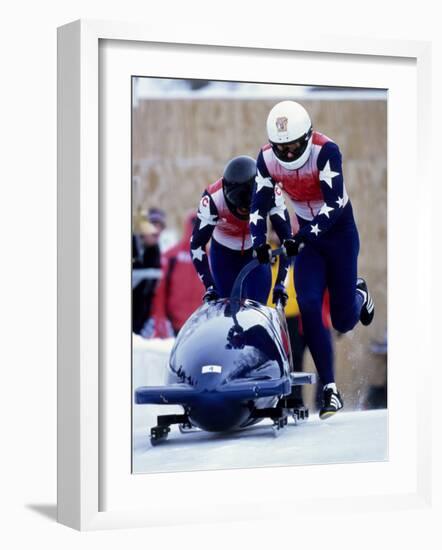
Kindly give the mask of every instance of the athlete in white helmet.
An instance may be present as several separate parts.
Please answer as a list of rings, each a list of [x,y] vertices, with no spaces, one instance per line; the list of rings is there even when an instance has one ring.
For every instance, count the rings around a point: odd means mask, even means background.
[[[288,170],[292,171],[301,167],[305,164],[310,155],[313,141],[313,132],[311,120],[306,110],[300,104],[293,101],[284,101],[276,105],[269,114],[267,121],[267,132],[270,144],[279,164]]]
[[[364,280],[357,278],[357,259],[359,251],[359,238],[350,202],[344,185],[341,154],[338,146],[328,137],[313,130],[310,116],[304,107],[295,101],[283,101],[274,106],[268,115],[267,128],[269,143],[262,148],[257,159],[257,174],[251,207],[251,231],[255,252],[261,263],[268,263],[270,256],[270,246],[267,242],[265,218],[272,205],[272,198],[276,187],[283,189],[291,199],[300,225],[299,233],[284,242],[288,256],[295,256],[295,286],[302,319],[304,334],[324,389],[320,417],[325,420],[343,407],[343,401],[335,383],[332,344],[329,331],[325,329],[322,320],[322,306],[325,289],[329,289],[331,321],[335,329],[342,333],[351,330],[359,320],[365,325],[371,324],[374,314],[374,304]]]

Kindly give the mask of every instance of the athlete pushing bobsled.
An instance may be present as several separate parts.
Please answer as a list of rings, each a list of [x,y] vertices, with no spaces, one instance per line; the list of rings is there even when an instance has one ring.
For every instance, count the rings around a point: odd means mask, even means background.
[[[283,246],[289,256],[295,256],[295,286],[302,319],[304,334],[323,386],[323,405],[320,411],[320,418],[326,419],[343,407],[343,401],[335,383],[332,344],[329,331],[324,328],[322,321],[322,305],[325,288],[329,290],[331,320],[335,329],[342,333],[351,330],[359,320],[365,325],[370,325],[374,315],[374,304],[365,281],[357,276],[357,259],[359,251],[359,238],[351,204],[344,184],[341,154],[338,145],[325,135],[313,130],[309,114],[299,103],[292,101],[283,101],[272,107],[267,120],[267,131],[269,142],[261,150],[257,159],[257,176],[252,198],[250,219],[253,244],[257,258],[264,265],[269,263],[271,258],[271,247],[266,241],[266,216],[273,207],[273,200],[278,188],[284,190],[292,201],[301,228],[297,234],[284,241]]]
[[[230,296],[234,282],[243,267],[250,262],[253,257],[252,238],[250,232],[250,208],[252,193],[256,175],[256,161],[249,156],[238,156],[229,161],[224,170],[223,177],[207,187],[202,196],[198,208],[197,219],[193,231],[190,248],[194,265],[206,289],[204,298],[206,302]],[[270,265],[263,264],[252,271],[246,279],[243,297],[266,304],[271,288],[271,274]],[[268,213],[272,224],[281,242],[288,239],[291,234],[289,215],[280,189],[276,187],[269,197]],[[273,294],[273,303],[280,301],[284,304],[286,297],[284,283],[290,261],[286,258],[281,261]],[[206,252],[206,246],[210,239],[210,267]]]

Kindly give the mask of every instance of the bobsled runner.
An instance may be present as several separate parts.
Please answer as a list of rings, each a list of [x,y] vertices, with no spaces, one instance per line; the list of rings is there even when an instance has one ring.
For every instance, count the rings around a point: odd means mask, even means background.
[[[283,306],[279,304],[272,308],[242,297],[243,282],[249,273],[259,264],[256,258],[246,265],[237,277],[230,297],[203,305],[195,311],[180,330],[170,354],[166,386],[138,387],[135,391],[135,404],[178,405],[183,406],[183,414],[158,415],[157,426],[151,428],[151,441],[153,445],[167,438],[172,424],[178,424],[182,433],[199,429],[211,432],[221,432],[248,427],[266,418],[272,419],[273,434],[277,435],[287,424],[289,417],[296,422],[307,419],[308,411],[294,396],[294,386],[315,383],[315,374],[293,372],[289,337]],[[283,249],[276,249],[272,255],[280,255]]]

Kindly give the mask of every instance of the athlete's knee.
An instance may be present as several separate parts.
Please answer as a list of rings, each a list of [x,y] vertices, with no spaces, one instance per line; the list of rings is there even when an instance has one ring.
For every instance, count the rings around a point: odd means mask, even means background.
[[[349,315],[335,314],[331,313],[331,320],[333,328],[339,332],[343,334],[352,330],[357,322],[357,318],[353,315]]]
[[[338,321],[332,321],[333,328],[340,333],[343,334],[347,333],[347,332],[351,331],[354,326],[355,325],[353,325],[349,323],[345,323],[340,320]]]

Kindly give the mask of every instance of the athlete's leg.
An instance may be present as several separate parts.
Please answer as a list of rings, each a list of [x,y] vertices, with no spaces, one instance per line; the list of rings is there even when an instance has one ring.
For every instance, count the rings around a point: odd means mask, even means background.
[[[287,326],[289,334],[291,351],[292,352],[293,370],[296,372],[303,372],[303,363],[305,348],[306,348],[305,339],[300,328],[300,319],[299,315],[291,315],[287,317]],[[302,385],[297,385],[292,388],[292,396],[298,401],[300,405],[303,405],[303,396]]]
[[[266,304],[268,299],[272,284],[271,269],[270,265],[259,265],[249,274],[245,281],[244,290],[244,297]],[[245,261],[244,265],[253,259],[251,255],[249,259]]]
[[[326,254],[327,268],[327,285],[330,297],[330,311],[333,327],[340,332],[344,333],[352,329],[359,320],[363,299],[360,293],[356,291],[357,269],[357,261],[359,250],[359,239],[357,230],[354,226],[341,232],[333,233],[327,240]]]
[[[229,297],[235,280],[240,268],[240,255],[238,251],[235,251],[223,246],[213,239],[212,238],[210,248],[210,265],[213,278],[215,283],[216,289],[221,297]]]
[[[322,319],[322,308],[324,293],[326,285],[325,259],[310,245],[306,245],[295,261],[295,285],[299,307],[301,314],[303,331],[306,343],[309,348],[321,381],[323,385],[334,382],[333,361],[333,352],[330,331],[325,328]]]
[[[212,275],[214,279],[217,290],[222,298],[230,296],[235,280],[241,269],[253,259],[252,250],[241,251],[233,250],[223,246],[212,238],[210,250],[210,260]],[[271,267],[268,265],[259,265],[249,274],[245,280],[243,288],[243,297],[255,300],[266,304],[271,287]]]

